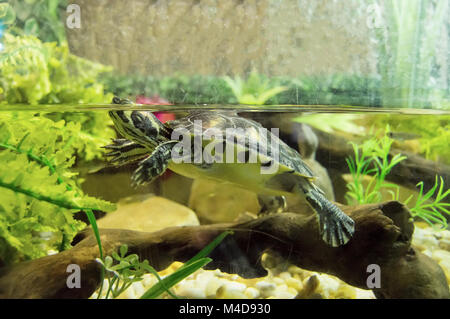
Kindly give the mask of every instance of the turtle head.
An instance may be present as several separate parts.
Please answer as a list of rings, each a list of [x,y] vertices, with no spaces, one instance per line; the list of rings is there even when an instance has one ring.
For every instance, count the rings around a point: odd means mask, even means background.
[[[118,132],[124,137],[139,144],[152,147],[162,141],[169,139],[170,135],[167,128],[152,112],[135,110],[114,110],[108,112]],[[112,103],[113,104],[128,105],[135,105],[131,100],[114,97]]]

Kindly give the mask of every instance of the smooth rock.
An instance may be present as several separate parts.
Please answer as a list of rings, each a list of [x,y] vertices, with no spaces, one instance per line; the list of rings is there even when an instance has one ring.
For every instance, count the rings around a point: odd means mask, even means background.
[[[245,284],[236,282],[231,282],[231,281],[226,284],[226,288],[232,290],[238,291],[240,292],[244,292],[247,287]]]
[[[221,183],[202,179],[198,179],[193,182],[189,202],[189,207],[195,211],[202,223],[211,223],[232,222],[242,214],[247,212],[257,214],[260,209],[256,194],[247,190],[238,188],[229,184]]]
[[[145,293],[147,289],[146,290],[141,282],[135,282],[137,283],[133,283],[131,288],[134,290],[135,295],[139,298]]]
[[[114,212],[108,214],[97,222],[99,228],[105,228],[124,229],[149,232],[157,231],[167,227],[178,226],[194,226],[199,224],[196,214],[190,209],[177,203],[161,197],[153,196],[141,202],[137,202],[124,204],[118,204],[118,209]]]
[[[288,272],[283,272],[278,275],[279,277],[280,278],[286,281],[288,279],[292,277],[292,275]]]
[[[256,288],[250,287],[248,287],[244,292],[246,296],[248,296],[249,299],[255,299],[259,297],[260,296],[260,292]]]
[[[450,261],[450,252],[449,252],[445,250],[437,249],[439,250],[434,250],[432,253],[432,258],[437,261],[445,260]]]
[[[302,290],[303,288],[303,284],[301,280],[293,278],[288,278],[286,281],[287,286],[294,289],[298,292]]]
[[[217,290],[216,294],[216,298],[221,299],[248,299],[247,294],[246,296],[243,292],[232,289],[228,289],[226,285],[224,285]]]
[[[259,289],[261,291],[271,291],[275,289],[276,287],[277,286],[273,283],[265,281],[260,281],[255,285],[257,289]]]
[[[206,296],[215,296],[217,292],[218,289],[225,284],[224,281],[217,278],[212,278],[207,284],[205,288],[205,292]]]
[[[441,239],[439,242],[439,247],[444,250],[449,251],[450,251],[450,240],[448,239]]]
[[[278,291],[276,290],[273,295],[273,299],[292,299],[296,297],[296,296],[295,292],[294,294],[290,292],[286,291]]]

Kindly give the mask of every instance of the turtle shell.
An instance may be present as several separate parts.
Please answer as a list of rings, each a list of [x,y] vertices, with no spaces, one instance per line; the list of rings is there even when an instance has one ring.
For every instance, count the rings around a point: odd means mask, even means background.
[[[192,136],[201,133],[203,141],[209,137],[218,133],[226,137],[226,144],[237,144],[245,149],[255,151],[265,161],[277,161],[284,172],[291,171],[309,179],[313,179],[314,175],[310,168],[304,162],[300,154],[295,150],[290,147],[269,130],[264,128],[260,123],[238,116],[236,112],[232,111],[192,111],[185,117],[165,123],[173,130],[187,130]],[[277,157],[274,152],[279,152]],[[272,148],[273,142],[275,146]]]

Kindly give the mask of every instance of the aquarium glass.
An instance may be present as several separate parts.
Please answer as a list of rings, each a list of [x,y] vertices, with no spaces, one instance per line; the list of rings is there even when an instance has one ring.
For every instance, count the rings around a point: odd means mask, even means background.
[[[0,0],[0,298],[183,299],[311,299],[450,298],[450,231],[449,227],[450,141],[450,2],[446,0],[166,0],[74,0]],[[177,308],[180,313],[190,313],[187,308]]]

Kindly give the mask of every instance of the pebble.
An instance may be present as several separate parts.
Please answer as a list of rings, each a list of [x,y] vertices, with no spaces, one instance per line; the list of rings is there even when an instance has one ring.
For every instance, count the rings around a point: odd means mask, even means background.
[[[330,276],[323,274],[318,276],[319,281],[322,295],[326,298],[330,298],[335,295],[340,285],[339,281],[335,279]]]
[[[335,298],[342,299],[355,299],[357,294],[355,288],[352,287],[348,285],[341,285],[337,290],[335,294]]]
[[[227,289],[230,289],[235,290],[240,292],[244,292],[247,287],[245,284],[237,282],[229,281],[226,285]]]
[[[275,284],[279,285],[284,284],[284,280],[280,278],[276,277],[273,277],[272,280]]]
[[[194,281],[188,285],[186,285],[188,284],[182,285],[177,289],[176,290],[176,294],[182,296],[186,297],[190,299],[205,299],[206,297],[205,289],[201,287],[196,287]]]
[[[225,281],[221,280],[217,278],[212,278],[214,279],[209,280],[205,288],[205,293],[207,297],[214,295],[215,295],[218,289],[225,284]]]
[[[278,291],[276,289],[273,295],[273,299],[292,299],[296,297],[296,296],[295,292],[294,294],[290,292],[286,291]]]
[[[444,260],[449,260],[450,262],[450,252],[447,252],[449,251],[438,249],[440,250],[434,250],[432,253],[432,258],[439,262],[439,261]]]
[[[296,266],[292,265],[288,267],[288,272],[291,274],[303,274],[305,271],[302,269]]]
[[[223,286],[219,288],[216,293],[216,298],[223,299],[248,299],[247,294],[246,296],[243,292],[232,289],[228,289],[226,286]]]
[[[442,261],[438,264],[442,267],[446,277],[448,283],[450,286],[450,260],[440,260]]]
[[[259,297],[260,295],[260,293],[258,289],[251,287],[250,287],[246,289],[244,293],[251,299],[255,299]]]
[[[261,281],[256,284],[256,288],[260,290],[261,291],[267,291],[274,290],[276,287],[277,286],[273,283],[272,283],[265,281]]]
[[[450,239],[441,239],[439,242],[439,247],[444,250],[449,251],[450,251]]]
[[[283,272],[278,275],[280,279],[281,279],[285,281],[288,279],[289,279],[293,276],[288,272]]]
[[[295,289],[298,292],[302,290],[303,288],[303,284],[301,280],[293,278],[290,278],[286,280],[286,285],[287,283],[288,287]]]
[[[358,289],[360,288],[355,288],[356,296],[355,298],[358,299],[377,299],[371,290]]]

